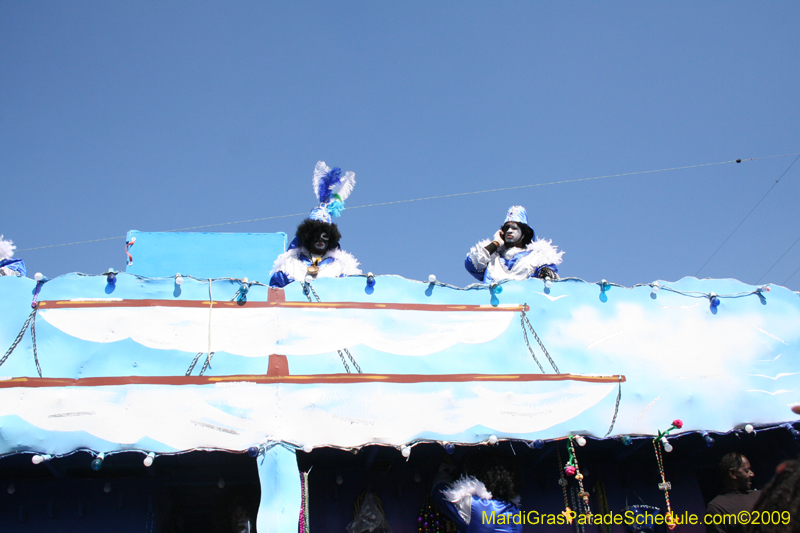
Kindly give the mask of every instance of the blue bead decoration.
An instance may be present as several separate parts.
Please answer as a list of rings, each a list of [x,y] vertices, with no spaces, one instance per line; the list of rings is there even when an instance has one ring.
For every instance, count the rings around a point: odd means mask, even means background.
[[[446,452],[449,454],[453,454],[455,450],[455,445],[451,443],[447,443],[444,447]]]
[[[103,461],[100,457],[96,457],[91,463],[91,469],[94,471],[98,471],[101,469]]]
[[[716,296],[711,299],[711,306],[716,307],[718,307],[720,304],[720,299]]]
[[[257,457],[259,453],[259,451],[258,447],[252,446],[247,449],[248,456],[253,457]]]
[[[373,288],[374,287],[376,282],[374,277],[372,276],[368,276],[367,279],[367,286],[371,288]]]
[[[544,447],[544,441],[540,439],[538,439],[533,442],[535,450],[536,449],[540,449]]]
[[[115,284],[117,279],[115,274],[113,273],[109,273],[107,276],[107,282],[110,284]]]
[[[623,445],[628,446],[632,444],[632,440],[630,436],[628,435],[624,435],[621,440]]]

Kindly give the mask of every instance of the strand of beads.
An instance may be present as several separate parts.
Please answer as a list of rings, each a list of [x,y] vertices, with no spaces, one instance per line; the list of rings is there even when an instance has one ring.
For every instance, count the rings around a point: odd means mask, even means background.
[[[674,517],[671,507],[669,496],[669,490],[671,487],[671,483],[667,482],[665,478],[665,473],[661,448],[664,444],[658,439],[653,439],[654,447],[661,480],[658,486],[664,492],[666,504],[667,512],[665,517],[667,525],[670,530],[674,529],[678,523],[678,519]]]
[[[308,472],[300,472],[301,488],[301,508],[298,527],[298,533],[310,533],[309,519],[309,502],[308,479]]]
[[[445,521],[439,510],[434,506],[429,496],[427,496],[424,501],[417,520],[418,528],[418,533],[445,533],[446,529]]]
[[[567,474],[573,473],[578,483],[580,489],[578,495],[583,501],[585,508],[585,513],[588,519],[587,523],[591,523],[591,509],[589,503],[589,494],[585,491],[583,483],[584,476],[580,472],[578,463],[574,448],[574,441],[576,437],[571,434],[568,438],[569,459],[565,470]]]
[[[604,483],[602,479],[595,482],[594,489],[596,496],[596,500],[599,508],[598,510],[601,515],[609,515],[610,509]],[[612,533],[612,529],[610,524],[603,524],[599,526],[602,533]]]
[[[357,498],[354,505],[354,514],[353,512],[354,521],[358,516],[358,514],[362,498],[365,496],[366,492],[362,492]]]
[[[674,516],[671,507],[669,496],[669,489],[671,489],[671,483],[666,481],[662,453],[662,449],[667,452],[672,451],[672,447],[669,444],[666,438],[672,430],[677,430],[683,428],[683,421],[680,419],[676,419],[672,423],[669,429],[663,432],[659,430],[657,436],[653,441],[655,453],[662,482],[658,484],[658,488],[664,491],[667,512],[665,518],[669,529],[672,530],[680,523],[678,518]]]
[[[571,524],[573,519],[573,512],[570,506],[567,489],[568,481],[565,475],[564,464],[560,452],[560,448],[556,445],[557,456],[557,460],[560,476],[558,483],[562,490],[565,510],[561,512],[567,519],[567,523]]]
[[[574,486],[570,488],[570,498],[576,511],[575,512],[579,514],[585,514],[585,510],[581,500],[578,495],[580,491]],[[585,520],[578,520],[573,523],[576,533],[585,533]]]

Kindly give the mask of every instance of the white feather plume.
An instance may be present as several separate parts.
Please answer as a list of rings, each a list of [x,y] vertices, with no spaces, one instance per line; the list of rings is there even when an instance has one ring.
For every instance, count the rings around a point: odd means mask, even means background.
[[[9,259],[13,257],[16,247],[11,240],[3,240],[3,235],[0,235],[0,260]]]
[[[331,190],[332,195],[337,194],[340,198],[343,203],[351,193],[354,188],[356,182],[355,177],[355,173],[351,171],[347,171],[340,179],[339,183],[333,186]]]
[[[316,165],[314,170],[314,174],[312,182],[314,193],[318,201],[320,200],[319,193],[319,187],[321,179],[331,170],[324,161],[318,161]]]

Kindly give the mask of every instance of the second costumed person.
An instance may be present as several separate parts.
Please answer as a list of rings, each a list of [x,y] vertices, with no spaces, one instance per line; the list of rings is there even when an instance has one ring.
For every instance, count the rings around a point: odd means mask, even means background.
[[[562,261],[563,251],[559,251],[549,240],[537,239],[534,231],[528,221],[527,211],[521,206],[512,206],[508,210],[504,223],[491,239],[482,240],[471,248],[465,260],[465,268],[471,275],[484,284],[490,284],[507,280],[522,280],[530,278],[557,279],[558,266]]]
[[[330,168],[322,160],[316,164],[313,180],[313,188],[320,205],[314,208],[308,217],[298,226],[295,237],[286,252],[277,257],[271,271],[270,287],[283,287],[297,280],[304,281],[312,281],[322,277],[342,277],[361,274],[358,261],[353,255],[341,249],[339,243],[341,236],[337,225],[332,222],[333,217],[339,217],[344,210],[344,201],[351,193],[355,185],[355,173],[350,171],[343,173],[340,168]]]

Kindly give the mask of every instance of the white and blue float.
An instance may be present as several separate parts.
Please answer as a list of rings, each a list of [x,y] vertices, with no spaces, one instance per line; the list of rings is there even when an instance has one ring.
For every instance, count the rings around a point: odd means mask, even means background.
[[[0,523],[3,531],[45,531],[58,519],[60,531],[76,531],[114,523],[115,531],[167,531],[165,504],[157,492],[159,463],[223,451],[250,460],[261,488],[256,521],[258,531],[296,531],[308,492],[303,479],[325,478],[317,490],[331,497],[319,502],[318,530],[343,530],[324,514],[338,505],[346,517],[353,505],[336,494],[344,463],[324,454],[369,451],[363,465],[372,471],[379,462],[411,466],[418,450],[424,458],[482,445],[509,445],[514,453],[529,454],[531,470],[567,436],[583,435],[605,456],[620,461],[633,454],[631,442],[650,443],[661,428],[679,416],[685,424],[670,440],[724,441],[726,435],[741,439],[768,430],[786,435],[785,454],[796,453],[790,406],[800,401],[800,299],[797,293],[775,286],[750,286],[735,280],[660,281],[629,288],[568,278],[549,283],[536,279],[462,288],[390,275],[321,279],[273,290],[267,286],[270,265],[287,244],[284,234],[162,234],[131,231],[128,238],[133,259],[126,272],[62,275],[50,280],[0,276],[0,454]],[[92,485],[127,487],[130,503],[113,500],[118,514],[90,513],[105,496],[75,495]],[[702,489],[697,482],[686,481],[686,508]],[[386,512],[395,531],[404,531],[401,513]],[[422,462],[404,474],[418,480]],[[381,473],[370,484],[390,483]],[[210,247],[219,251],[213,258],[201,253]],[[224,475],[212,474],[221,491]],[[319,463],[317,474],[301,474]]]

